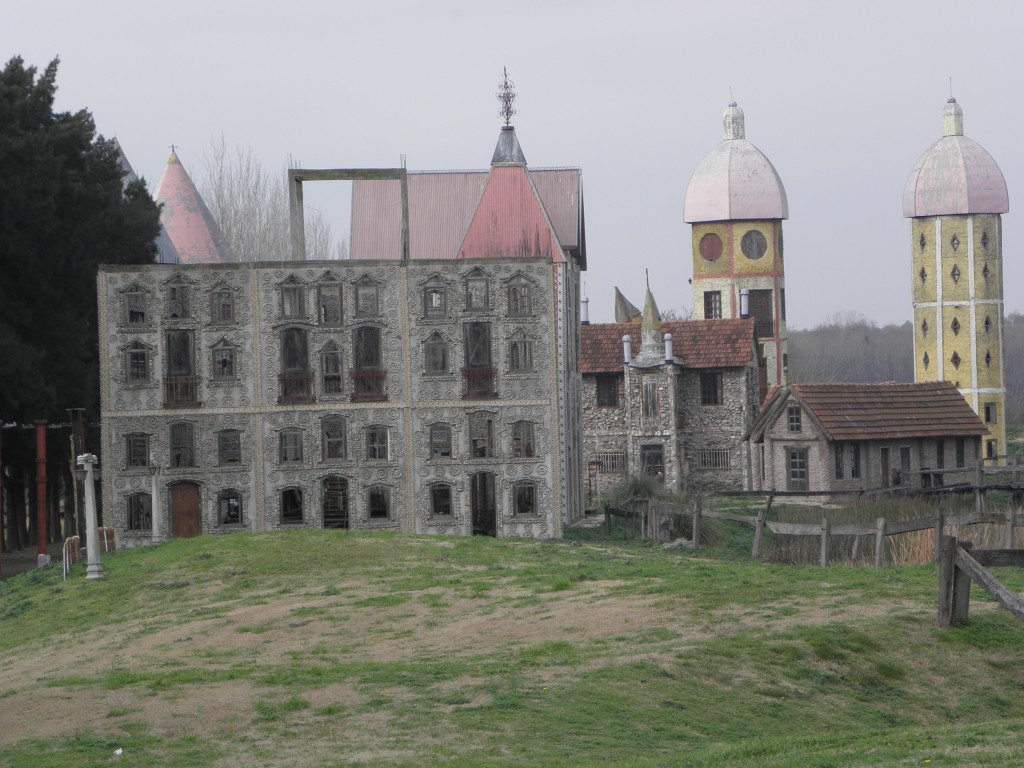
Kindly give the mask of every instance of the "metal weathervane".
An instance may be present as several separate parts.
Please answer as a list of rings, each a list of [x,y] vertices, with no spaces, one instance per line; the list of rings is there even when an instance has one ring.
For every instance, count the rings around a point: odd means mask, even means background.
[[[507,127],[510,124],[512,116],[519,112],[512,106],[517,96],[514,90],[514,83],[510,81],[507,75],[507,68],[503,68],[503,81],[501,82],[500,89],[496,96],[502,106],[499,112],[499,116],[503,118]]]

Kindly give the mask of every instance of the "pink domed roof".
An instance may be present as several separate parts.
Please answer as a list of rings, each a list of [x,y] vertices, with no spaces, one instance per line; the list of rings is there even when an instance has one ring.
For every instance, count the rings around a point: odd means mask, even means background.
[[[725,139],[704,158],[693,173],[686,192],[684,203],[684,221],[689,222],[768,219],[788,219],[788,202],[784,186],[775,168],[765,155],[745,138],[744,118],[742,110],[733,103],[727,109],[724,117]]]
[[[992,156],[980,145],[963,135],[962,108],[951,99],[944,112],[945,136],[930,147],[916,162],[908,178],[903,195],[903,215],[907,218],[962,214],[999,214],[1008,212],[1008,193],[1003,175]]]

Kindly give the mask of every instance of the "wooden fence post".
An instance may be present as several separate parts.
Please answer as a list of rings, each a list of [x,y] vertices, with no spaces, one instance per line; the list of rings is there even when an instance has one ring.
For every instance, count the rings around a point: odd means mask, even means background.
[[[963,568],[953,567],[951,609],[951,625],[961,625],[965,623],[968,616],[971,584],[970,576]],[[960,548],[969,553],[973,545],[972,542],[966,541],[958,544]]]
[[[955,568],[955,552],[957,541],[956,537],[942,536],[939,576],[938,615],[938,623],[940,627],[950,627],[951,621],[953,575]]]
[[[694,511],[692,529],[692,543],[694,552],[698,552],[700,548],[700,534],[702,514],[702,507],[700,502],[700,498],[698,498]]]
[[[1005,536],[1005,542],[1004,547],[1011,550],[1014,546],[1014,539],[1016,520],[1016,510],[1012,502],[1007,511],[1006,529]]]
[[[830,524],[827,517],[823,517],[822,522],[821,547],[820,559],[822,567],[829,567],[829,546]]]
[[[762,552],[762,541],[767,508],[763,508],[758,510],[755,526],[755,531],[752,554],[753,559],[760,559]]]
[[[984,479],[983,458],[979,455],[977,459],[975,500],[976,504],[976,512],[980,514],[983,510],[983,498],[982,487],[984,483]]]
[[[875,561],[875,568],[879,569],[885,566],[886,530],[886,518],[878,518],[876,522]]]
[[[944,523],[944,510],[940,507],[938,508],[935,532],[935,558],[937,562],[941,561],[943,551]]]

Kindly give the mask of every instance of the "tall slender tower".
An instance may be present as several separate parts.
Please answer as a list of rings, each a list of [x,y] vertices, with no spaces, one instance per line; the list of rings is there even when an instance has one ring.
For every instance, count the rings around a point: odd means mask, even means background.
[[[989,458],[1006,455],[1005,390],[1003,371],[1003,274],[1001,214],[1008,211],[1008,195],[1004,178],[996,162],[983,147],[963,135],[963,110],[953,97],[949,99],[943,114],[944,136],[920,156],[909,176],[903,195],[903,215],[912,220],[912,249],[915,373],[916,382],[951,380],[990,429],[991,437],[985,440],[984,455]]]
[[[724,140],[704,158],[693,173],[685,195],[684,220],[692,225],[693,295],[695,316],[704,319],[741,317],[745,312],[756,319],[757,334],[763,347],[769,384],[782,384],[787,360],[782,220],[788,218],[788,202],[783,184],[775,168],[765,155],[745,138],[744,112],[732,101],[724,113]]]

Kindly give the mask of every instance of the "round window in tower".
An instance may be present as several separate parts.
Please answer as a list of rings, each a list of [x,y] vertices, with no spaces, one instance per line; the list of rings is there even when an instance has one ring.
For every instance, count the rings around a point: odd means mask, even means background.
[[[748,259],[757,260],[763,257],[767,251],[768,245],[766,238],[759,230],[748,230],[743,236],[741,240],[741,249],[743,253]]]
[[[699,245],[699,251],[702,257],[709,262],[713,262],[717,260],[721,257],[723,250],[723,244],[721,239],[716,233],[707,233],[701,239]]]

